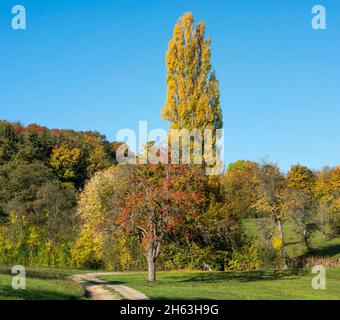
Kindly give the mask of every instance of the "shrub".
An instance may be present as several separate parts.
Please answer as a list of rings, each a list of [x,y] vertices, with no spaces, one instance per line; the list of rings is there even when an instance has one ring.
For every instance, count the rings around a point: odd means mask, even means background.
[[[79,267],[86,268],[99,268],[102,266],[103,248],[103,241],[101,237],[92,233],[88,228],[84,228],[80,235],[80,236],[74,244],[71,249],[71,254],[72,264],[76,267],[81,268]]]

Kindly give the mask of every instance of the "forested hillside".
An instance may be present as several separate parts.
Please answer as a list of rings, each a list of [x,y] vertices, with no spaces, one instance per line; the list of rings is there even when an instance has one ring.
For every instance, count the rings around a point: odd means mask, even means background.
[[[35,124],[25,127],[18,123],[11,123],[1,120],[0,128],[0,263],[19,263],[37,265],[66,265],[69,258],[70,243],[75,238],[78,220],[75,214],[78,194],[87,180],[93,176],[96,172],[107,168],[115,163],[115,143],[108,142],[104,136],[95,132],[79,132],[68,130],[49,129]]]

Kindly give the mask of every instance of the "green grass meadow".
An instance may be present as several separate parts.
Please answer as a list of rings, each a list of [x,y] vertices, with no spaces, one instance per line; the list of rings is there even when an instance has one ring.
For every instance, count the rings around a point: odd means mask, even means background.
[[[312,288],[312,279],[315,275],[308,269],[278,270],[238,272],[159,272],[157,282],[152,284],[146,282],[146,274],[141,273],[104,277],[110,280],[128,285],[144,293],[152,299],[233,299],[240,300],[244,299],[293,300],[340,300],[340,268],[326,268],[326,290],[316,290]],[[327,241],[323,239],[321,233],[317,231],[311,236],[311,244],[313,248],[312,256],[332,258],[340,258],[340,237]],[[294,225],[290,220],[284,223],[288,254],[292,258],[300,257],[307,254],[303,240],[298,234]],[[258,219],[246,219],[244,225],[244,230],[255,242],[260,243],[264,241]]]
[[[84,290],[80,285],[70,280],[65,279],[66,276],[76,273],[82,273],[78,270],[64,270],[40,269],[28,270],[26,277],[26,289],[22,290],[16,290],[12,288],[12,280],[15,275],[10,273],[9,268],[0,268],[0,300],[73,300],[86,299]]]
[[[325,290],[316,290],[312,288],[312,278],[316,275],[307,270],[296,270],[270,271],[232,272],[159,272],[157,283],[151,284],[147,282],[145,273],[128,274],[116,276],[106,276],[102,278],[118,283],[124,284],[140,291],[147,295],[151,299],[176,299],[180,300],[184,299],[239,300],[340,300],[340,269],[328,269],[326,274],[327,280]]]

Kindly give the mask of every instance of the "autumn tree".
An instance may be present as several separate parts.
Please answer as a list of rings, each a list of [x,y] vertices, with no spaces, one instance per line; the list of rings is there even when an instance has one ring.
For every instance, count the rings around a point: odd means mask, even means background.
[[[40,187],[37,193],[36,198],[33,204],[35,212],[43,217],[43,227],[46,239],[61,243],[70,238],[77,226],[78,222],[75,214],[75,210],[77,202],[77,195],[75,189],[69,186],[64,186],[60,181],[56,180],[49,181]]]
[[[326,239],[331,238],[340,233],[340,167],[333,168],[325,167],[322,171],[317,173],[315,192],[318,203],[318,214],[319,222],[323,236]]]
[[[287,188],[284,194],[284,202],[283,206],[284,210],[295,222],[298,229],[298,233],[302,234],[308,253],[311,249],[310,240],[311,232],[315,229],[315,225],[313,218],[315,212],[316,206],[314,195],[315,185],[315,177],[313,172],[307,167],[300,165],[293,165],[286,176]]]
[[[174,28],[173,37],[169,43],[166,56],[167,78],[167,93],[166,102],[162,112],[163,119],[170,122],[170,128],[169,136],[171,142],[180,137],[175,136],[180,133],[170,129],[186,130],[192,135],[196,129],[202,137],[205,129],[212,129],[212,150],[206,148],[206,152],[204,152],[205,145],[191,137],[189,152],[196,151],[204,155],[202,159],[202,163],[213,163],[214,159],[213,153],[216,145],[216,129],[221,129],[223,124],[220,102],[219,84],[211,65],[211,52],[210,50],[211,40],[205,37],[205,23],[199,22],[196,27],[192,13],[185,13],[178,21]],[[197,143],[202,145],[193,145]]]
[[[81,167],[81,150],[77,147],[71,148],[66,145],[63,145],[58,148],[53,149],[50,160],[50,166],[54,169],[60,180],[64,182],[69,184],[73,184],[77,187],[81,187],[81,184],[78,173],[80,171],[84,171]]]
[[[238,250],[244,243],[244,237],[242,231],[242,219],[250,217],[255,211],[252,205],[256,199],[255,177],[256,173],[257,165],[250,161],[244,161],[240,160],[229,165],[225,173],[222,175],[206,179],[205,198],[208,199],[204,216],[201,220],[201,227],[206,245],[210,245],[219,250],[230,253],[234,250]],[[224,265],[220,264],[223,270],[226,261],[224,261]]]
[[[193,167],[178,165],[149,165],[129,166],[128,182],[129,188],[128,193],[124,196],[124,200],[120,204],[120,214],[119,223],[125,226],[127,231],[138,233],[140,243],[145,253],[148,264],[148,281],[152,282],[156,281],[156,263],[161,251],[162,245],[167,236],[171,231],[176,230],[177,226],[183,221],[188,213],[192,213],[200,210],[199,205],[201,201],[201,195],[193,190],[193,186],[197,186],[201,178],[200,171]]]
[[[274,249],[281,253],[285,261],[285,265],[287,268],[288,258],[286,250],[286,245],[283,228],[283,224],[287,217],[287,215],[283,209],[283,196],[286,186],[285,178],[282,174],[277,166],[272,164],[264,163],[259,168],[257,172],[257,199],[253,206],[259,211],[265,213],[270,222],[274,223],[275,227],[275,232],[272,236]]]
[[[77,266],[98,267],[105,263],[106,257],[104,250],[105,248],[105,243],[109,242],[112,237],[121,237],[120,229],[117,222],[120,211],[119,206],[120,202],[123,201],[128,188],[126,184],[127,179],[125,166],[113,166],[105,170],[97,172],[85,185],[84,190],[80,193],[79,198],[77,211],[80,218],[81,224],[79,235],[72,251],[72,259]]]
[[[0,165],[4,164],[5,163],[10,160],[14,156],[17,151],[17,145],[19,138],[11,124],[5,121],[0,121]]]
[[[13,212],[17,215],[26,216],[28,219],[37,223],[43,219],[43,214],[36,211],[34,203],[37,198],[37,194],[41,187],[45,184],[56,179],[52,170],[48,168],[41,162],[35,162],[31,164],[20,161],[12,161],[0,167],[0,204],[7,213]]]
[[[211,40],[206,38],[205,31],[206,27],[204,23],[200,22],[196,25],[192,13],[188,12],[178,19],[173,31],[173,36],[168,45],[168,50],[166,56],[167,78],[167,92],[166,101],[162,113],[163,119],[170,122],[169,140],[171,143],[171,152],[176,153],[176,149],[171,142],[182,140],[182,148],[184,141],[182,133],[189,135],[189,148],[177,156],[182,160],[189,157],[190,163],[195,163],[190,155],[194,154],[202,156],[196,161],[201,163],[206,170],[210,164],[220,168],[221,163],[216,142],[220,137],[218,129],[222,129],[223,124],[220,100],[219,84],[211,65],[211,49],[210,51]],[[206,130],[210,129],[211,147],[201,141],[209,135],[204,136]]]
[[[215,74],[212,70],[211,64],[210,39],[205,39],[205,23],[199,22],[195,28],[195,22],[192,13],[185,13],[178,21],[174,28],[172,40],[169,43],[168,51],[166,57],[166,64],[168,72],[167,79],[167,97],[164,109],[162,110],[163,120],[170,120],[170,127],[174,129],[180,129],[184,128],[191,129],[195,128],[202,129],[208,128],[213,129],[222,127],[222,117],[219,98],[220,98],[218,83]]]
[[[234,216],[241,218],[246,218],[251,216],[254,211],[252,205],[256,199],[256,180],[257,164],[250,161],[239,160],[229,165],[225,174],[221,178],[222,190],[227,211],[232,212]]]
[[[49,159],[54,145],[56,143],[56,139],[50,131],[45,127],[40,126],[35,124],[33,124],[23,128],[17,127],[17,129],[22,131],[21,140],[16,157],[20,159],[28,162],[32,162],[38,160],[48,164]]]

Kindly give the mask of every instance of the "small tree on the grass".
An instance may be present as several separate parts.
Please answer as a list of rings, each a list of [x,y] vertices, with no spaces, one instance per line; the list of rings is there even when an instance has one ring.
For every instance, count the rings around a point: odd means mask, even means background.
[[[316,186],[316,197],[318,201],[318,215],[320,227],[323,235],[324,239],[328,239],[334,237],[338,233],[340,233],[340,167],[332,168],[325,167],[321,172],[317,173]]]
[[[293,219],[297,227],[297,233],[302,235],[307,251],[310,252],[312,248],[310,242],[310,238],[312,233],[316,228],[316,224],[311,220],[315,212],[315,201],[313,195],[312,195],[305,191],[296,189],[292,190],[288,190],[284,197],[284,209],[289,217]]]
[[[273,240],[273,247],[282,254],[285,261],[285,267],[287,267],[288,261],[288,256],[286,250],[286,246],[283,228],[283,224],[286,219],[286,214],[283,208],[283,196],[286,186],[286,182],[284,177],[277,166],[275,165],[265,163],[259,167],[257,174],[257,188],[258,198],[254,205],[256,209],[266,214],[269,219],[274,223],[276,228]]]
[[[117,224],[123,226],[124,231],[138,234],[140,244],[144,250],[148,264],[148,281],[152,282],[156,281],[156,263],[161,251],[162,244],[168,234],[176,228],[189,212],[199,211],[199,206],[203,198],[199,193],[194,190],[199,186],[201,177],[200,170],[194,167],[179,165],[167,165],[157,164],[155,165],[143,165],[129,166],[129,172],[127,176],[129,188],[124,190],[122,195],[123,199],[119,204],[115,204],[115,208],[119,207],[119,216],[117,220]]]
[[[310,239],[311,233],[315,228],[315,224],[312,219],[315,213],[316,205],[314,196],[315,184],[315,177],[313,172],[305,166],[298,165],[296,166],[292,166],[286,177],[287,187],[284,197],[284,209],[288,215],[294,220],[298,228],[298,231],[302,236],[308,252],[311,250]]]

